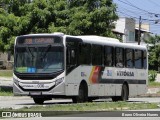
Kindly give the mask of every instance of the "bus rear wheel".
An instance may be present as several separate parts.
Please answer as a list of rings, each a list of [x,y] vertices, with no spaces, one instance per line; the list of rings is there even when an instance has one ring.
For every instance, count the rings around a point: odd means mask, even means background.
[[[76,96],[72,98],[73,103],[81,103],[89,101],[88,100],[88,92],[87,85],[85,83],[81,83],[79,89],[79,91],[78,96]]]
[[[122,89],[121,95],[121,99],[119,100],[123,101],[127,101],[128,99],[129,93],[128,88],[126,84],[123,84]]]
[[[112,97],[112,101],[116,102],[119,101],[127,101],[128,99],[129,94],[127,85],[125,84],[123,84],[121,94],[121,96],[114,96]]]
[[[42,98],[33,98],[34,102],[37,104],[43,104],[45,100]]]
[[[112,101],[115,102],[120,101],[121,97],[119,96],[114,96],[113,98],[112,96]]]

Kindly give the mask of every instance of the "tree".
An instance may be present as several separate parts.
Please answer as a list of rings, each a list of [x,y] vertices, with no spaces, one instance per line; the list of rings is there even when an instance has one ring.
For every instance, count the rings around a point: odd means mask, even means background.
[[[160,36],[154,35],[156,36],[150,36],[150,38],[148,40],[144,41],[150,45],[149,50],[149,59],[148,57],[149,61],[149,69],[155,70],[159,70],[158,69],[160,66],[160,43],[159,45],[160,40]]]
[[[114,27],[114,21],[118,19],[118,17],[115,12],[116,10],[116,6],[112,0],[31,0],[0,0],[0,4],[3,3],[3,7],[0,8],[0,50],[3,51],[12,50],[13,52],[13,47],[15,36],[32,33],[43,33],[62,32],[66,34],[77,35],[92,35],[113,36],[111,31]]]
[[[116,8],[116,7],[112,2],[112,0],[74,0],[68,0],[70,1],[68,7],[68,8],[72,14],[70,15],[69,20],[70,22],[68,31],[69,33],[67,34],[80,35],[78,34],[85,35],[87,34],[92,35],[98,35],[107,36],[111,36],[111,31],[114,27],[114,26],[113,22],[118,19],[118,17],[115,12]]]

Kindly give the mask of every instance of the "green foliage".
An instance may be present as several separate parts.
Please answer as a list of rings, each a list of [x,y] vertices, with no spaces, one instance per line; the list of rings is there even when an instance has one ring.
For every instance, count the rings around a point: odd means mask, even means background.
[[[154,47],[156,44],[156,43],[160,42],[160,36],[154,35],[156,36],[150,36],[149,39],[145,40],[145,42],[153,45]]]
[[[0,96],[13,96],[13,88],[11,87],[2,87],[1,85],[0,90]]]
[[[5,51],[9,50],[13,51],[14,40],[15,36],[32,33],[43,33],[62,32],[66,34],[79,35],[93,35],[111,36],[113,35],[111,31],[114,27],[114,21],[118,19],[118,17],[115,12],[116,10],[116,6],[112,0],[84,0],[33,0],[31,3],[31,0],[1,0],[0,3],[1,6],[0,11],[0,51]]]
[[[128,102],[91,102],[93,103],[88,103],[70,104],[59,104],[39,106],[26,107],[18,109],[16,111],[55,111],[53,112],[46,112],[45,115],[48,116],[52,115],[53,116],[61,115],[64,116],[66,114],[70,115],[77,114],[82,114],[80,115],[87,113],[88,110],[88,112],[95,111],[116,111],[129,110],[133,110],[150,109],[154,109],[159,108],[158,105],[160,103],[148,103],[144,102],[140,103]],[[2,109],[6,111],[11,111],[12,110],[7,109]],[[15,111],[13,108],[12,111]]]
[[[11,70],[0,70],[0,77],[7,77],[12,78],[13,76],[13,71]]]
[[[149,80],[148,87],[160,87],[160,83],[158,82],[150,82]]]
[[[158,70],[158,67],[160,67],[160,43],[159,45],[160,40],[160,36],[156,36],[158,35],[154,36],[150,36],[150,39],[144,41],[150,45],[149,48],[149,55],[148,59],[149,61],[148,60],[149,64],[149,69],[156,70]]]
[[[149,70],[149,77],[148,78],[150,82],[154,82],[156,80],[157,72],[158,71],[153,70]]]

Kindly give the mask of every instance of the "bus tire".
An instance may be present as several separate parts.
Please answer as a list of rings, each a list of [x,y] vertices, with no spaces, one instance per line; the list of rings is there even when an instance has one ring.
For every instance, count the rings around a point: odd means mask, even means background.
[[[82,82],[80,85],[78,93],[78,96],[73,97],[72,99],[73,103],[81,103],[89,101],[88,100],[88,88],[86,83]]]
[[[93,99],[92,98],[88,98],[88,102],[93,102]]]
[[[112,99],[113,102],[116,102],[120,100],[121,99],[120,96],[113,96]]]
[[[33,98],[33,99],[36,105],[37,104],[43,104],[45,100],[42,98]]]
[[[127,101],[128,99],[129,93],[128,89],[127,84],[123,84],[121,94],[121,101]]]

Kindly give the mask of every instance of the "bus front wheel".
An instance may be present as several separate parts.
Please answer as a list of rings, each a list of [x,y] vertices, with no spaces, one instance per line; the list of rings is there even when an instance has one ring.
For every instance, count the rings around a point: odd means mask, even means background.
[[[45,100],[42,98],[33,98],[34,102],[37,104],[43,104]]]
[[[72,97],[73,104],[74,103],[81,103],[89,101],[88,100],[88,92],[87,85],[85,83],[81,83],[79,89],[78,96]]]

